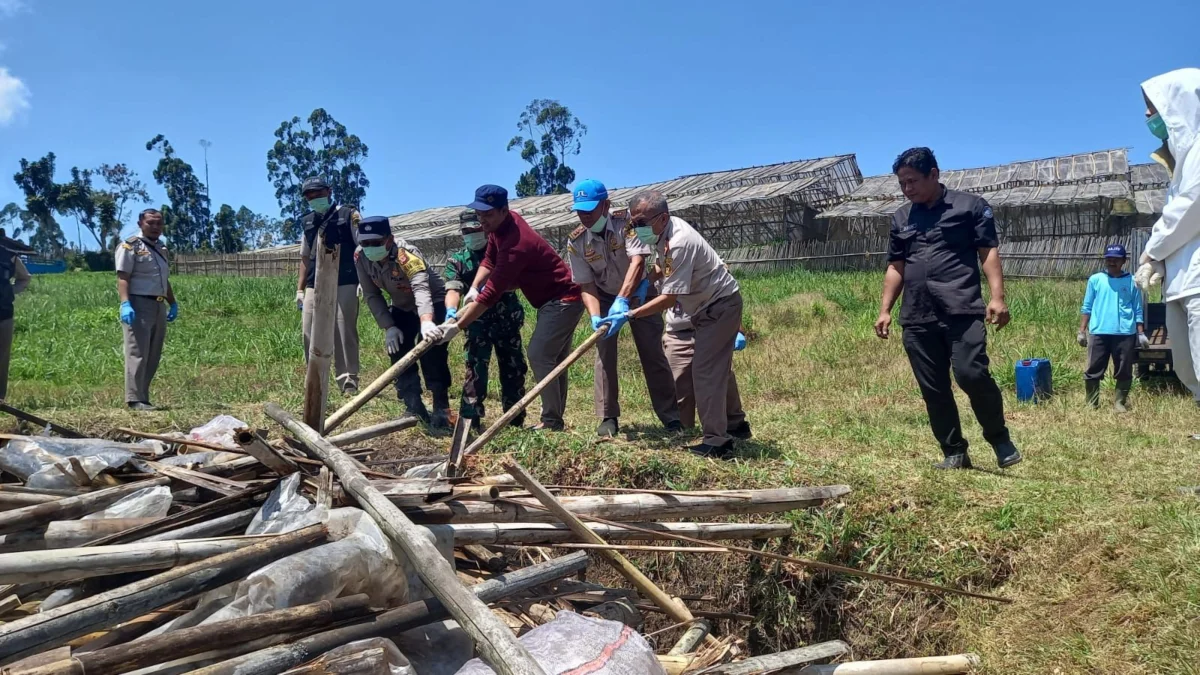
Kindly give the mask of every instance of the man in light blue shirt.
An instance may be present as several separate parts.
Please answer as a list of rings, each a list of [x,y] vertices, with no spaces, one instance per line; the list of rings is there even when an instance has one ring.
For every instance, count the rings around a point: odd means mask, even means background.
[[[1113,244],[1105,249],[1105,271],[1096,273],[1089,278],[1081,310],[1081,320],[1077,340],[1080,345],[1088,348],[1088,365],[1084,375],[1087,401],[1090,406],[1098,407],[1100,385],[1111,358],[1116,384],[1115,411],[1126,413],[1137,349],[1148,347],[1148,339],[1144,333],[1142,294],[1131,275],[1123,269],[1128,259],[1124,246]]]

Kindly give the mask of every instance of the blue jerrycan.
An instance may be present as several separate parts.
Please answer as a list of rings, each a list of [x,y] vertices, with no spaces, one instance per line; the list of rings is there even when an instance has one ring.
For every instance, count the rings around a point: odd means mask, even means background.
[[[1050,359],[1041,358],[1019,360],[1015,366],[1015,379],[1017,400],[1023,402],[1037,402],[1049,398],[1052,394],[1052,371]]]

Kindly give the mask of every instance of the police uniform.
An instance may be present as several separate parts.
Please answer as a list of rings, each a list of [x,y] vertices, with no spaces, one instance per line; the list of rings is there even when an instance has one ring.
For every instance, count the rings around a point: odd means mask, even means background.
[[[313,300],[316,268],[316,236],[331,225],[351,234],[351,239],[343,239],[340,246],[336,308],[336,321],[334,329],[334,355],[336,380],[341,391],[357,390],[360,364],[357,325],[359,306],[357,288],[359,284],[353,256],[355,244],[352,238],[361,218],[357,210],[348,206],[331,206],[322,217],[311,211],[302,218],[303,235],[301,247],[301,257],[308,262],[302,317],[302,325],[305,359],[309,355],[315,304]]]
[[[401,350],[388,355],[394,364],[414,348],[420,335],[421,315],[432,314],[435,324],[445,320],[445,287],[440,277],[431,273],[419,250],[398,237],[394,247],[383,260],[375,262],[368,259],[359,246],[354,253],[354,261],[365,301],[379,327],[385,331],[394,326],[403,334]],[[448,392],[451,378],[448,363],[448,346],[442,343],[426,351],[419,360],[420,374],[415,364],[400,374],[395,383],[398,397],[413,409],[421,394],[420,373],[424,374],[426,388],[432,393],[435,410],[444,411],[449,407]],[[366,236],[372,223],[362,225],[361,235]],[[380,218],[380,227],[387,227],[385,219]],[[384,291],[390,297],[390,303],[382,297]]]
[[[496,352],[501,388],[501,401],[504,410],[508,410],[524,396],[526,375],[528,371],[521,335],[525,317],[523,306],[514,292],[503,293],[498,302],[467,327],[465,345],[466,369],[459,414],[468,419],[481,419],[485,413],[484,401],[487,395],[489,361],[493,348]],[[450,256],[444,270],[445,288],[464,294],[469,290],[484,258],[484,250],[475,251],[465,248]],[[514,426],[520,426],[524,420],[524,412],[512,421]]]
[[[650,257],[651,249],[639,240],[628,225],[628,214],[608,216],[604,230],[598,234],[581,225],[569,235],[567,257],[573,281],[578,284],[594,283],[597,289],[601,316],[606,316],[620,291],[629,269],[631,256]],[[661,341],[664,325],[662,315],[653,314],[630,320],[629,324],[655,412],[663,425],[671,425],[681,419],[669,365]],[[617,359],[617,340],[603,340],[598,343],[595,364],[595,410],[598,418],[620,418]],[[631,308],[639,306],[636,298],[630,298]]]
[[[686,428],[691,428],[695,424],[696,404],[693,374],[695,331],[690,318],[677,303],[666,312],[666,329],[662,338],[662,346],[673,377],[681,424]],[[731,369],[726,392],[726,414],[728,430],[748,428],[735,374]]]
[[[966,393],[987,441],[993,445],[1009,442],[1009,432],[1005,424],[1001,392],[990,374],[986,346],[986,308],[982,296],[978,250],[997,247],[999,242],[991,208],[981,196],[943,188],[942,196],[931,206],[909,203],[894,212],[890,236],[889,262],[904,261],[901,319],[904,346],[927,407],[932,430],[947,457],[965,454],[969,443],[963,438],[960,420],[951,385],[951,370],[960,388]]]
[[[6,249],[0,248],[0,400],[7,398],[7,386],[14,326],[14,300],[16,295],[24,291],[31,279],[30,274],[19,257]]]
[[[166,245],[161,240],[153,241],[140,236],[132,236],[118,246],[115,256],[115,270],[128,274],[128,299],[134,311],[133,325],[123,325],[125,366],[125,395],[127,403],[150,403],[149,388],[160,362],[167,324],[169,285],[169,268]]]
[[[727,401],[735,340],[741,325],[743,301],[737,281],[731,275],[717,253],[697,231],[681,218],[671,216],[668,224],[659,238],[657,249],[658,263],[662,270],[661,294],[677,296],[678,309],[690,317],[694,330],[693,362],[703,365],[691,371],[697,410],[704,435],[704,445],[713,448],[728,448],[731,444]]]

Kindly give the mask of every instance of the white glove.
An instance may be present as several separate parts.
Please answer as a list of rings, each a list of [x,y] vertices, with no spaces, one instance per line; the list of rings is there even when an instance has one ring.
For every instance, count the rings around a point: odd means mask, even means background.
[[[357,288],[356,293],[358,298],[361,299],[363,296],[363,290],[361,285],[358,285]]]
[[[387,329],[385,333],[385,342],[386,348],[389,354],[395,354],[399,353],[402,347],[403,339],[403,332],[397,327],[394,326]]]
[[[431,321],[422,321],[420,328],[423,341],[424,340],[437,340],[442,337],[442,333],[439,327]]]
[[[1135,283],[1143,292],[1147,292],[1151,286],[1159,284],[1165,275],[1165,266],[1162,262],[1153,260],[1143,254],[1140,265],[1134,276]]]
[[[479,291],[474,287],[469,289],[464,298],[464,305],[471,302],[475,301],[479,294]]]
[[[1077,343],[1082,347],[1088,347],[1088,341],[1086,333],[1080,330],[1077,334]]]
[[[438,344],[443,344],[447,343],[460,333],[460,329],[454,321],[447,321],[437,328],[441,338],[438,339]]]
[[[1137,342],[1138,348],[1143,349],[1147,349],[1150,344],[1148,336],[1143,333],[1139,333],[1137,336]]]
[[[296,306],[298,311],[302,311],[305,293],[303,290],[297,290],[295,298]]]

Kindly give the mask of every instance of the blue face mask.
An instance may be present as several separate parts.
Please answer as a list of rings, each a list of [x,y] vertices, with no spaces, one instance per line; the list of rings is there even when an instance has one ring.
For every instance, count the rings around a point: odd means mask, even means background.
[[[471,233],[463,234],[464,245],[469,249],[473,251],[483,250],[487,244],[487,235],[483,232],[475,232]]]
[[[1156,113],[1146,120],[1147,125],[1151,133],[1157,138],[1161,140],[1167,140],[1168,136],[1167,128],[1160,114]]]
[[[646,226],[633,228],[638,239],[644,244],[652,247],[657,245],[658,241],[658,236],[653,231],[653,227],[648,225]]]
[[[330,207],[330,199],[327,197],[320,197],[308,201],[308,204],[312,210],[318,214],[324,214]]]
[[[387,257],[387,246],[362,246],[363,253],[371,262],[378,262]]]

